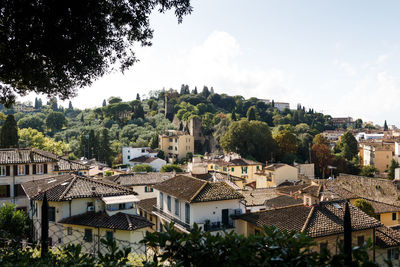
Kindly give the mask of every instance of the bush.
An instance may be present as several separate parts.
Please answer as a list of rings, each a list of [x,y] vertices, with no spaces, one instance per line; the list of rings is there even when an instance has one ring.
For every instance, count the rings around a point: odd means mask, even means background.
[[[304,233],[281,231],[274,227],[265,227],[264,232],[246,237],[237,234],[232,231],[214,235],[209,232],[204,232],[195,224],[193,230],[188,234],[182,233],[175,230],[172,224],[164,226],[165,231],[161,232],[147,233],[142,242],[154,251],[153,264],[148,266],[166,266],[162,264],[168,264],[168,266],[224,266],[344,266],[344,259],[343,246],[339,246],[341,251],[336,255],[330,255],[328,249],[319,254],[313,249],[316,244],[313,240]],[[378,266],[370,261],[368,257],[367,248],[371,246],[371,241],[362,246],[353,248],[353,266],[371,266]]]
[[[137,164],[139,165],[135,165],[132,169],[132,172],[153,172],[154,170],[152,166],[147,164]]]
[[[183,169],[179,166],[181,165],[173,164],[168,164],[164,165],[161,169],[160,172],[172,172],[174,171],[178,173],[183,172]]]

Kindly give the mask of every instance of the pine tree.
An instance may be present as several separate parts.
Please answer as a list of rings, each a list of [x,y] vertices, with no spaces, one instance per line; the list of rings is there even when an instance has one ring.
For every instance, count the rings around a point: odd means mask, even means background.
[[[197,87],[195,85],[194,91],[193,89],[192,94],[198,94]]]
[[[106,102],[106,100],[104,98],[102,105],[103,107],[107,105]]]
[[[384,126],[384,131],[388,131],[388,126],[386,121],[385,119]]]
[[[248,121],[256,120],[256,108],[253,106],[252,106],[248,109],[247,113],[247,117]]]
[[[1,130],[0,137],[0,144],[1,148],[18,148],[18,129],[17,124],[13,115],[11,114],[9,115],[8,115]]]
[[[271,105],[274,109],[275,106],[275,104],[274,100],[272,100]]]
[[[42,99],[39,98],[38,101],[38,108],[41,108],[43,106]]]
[[[73,110],[73,106],[71,101],[69,101],[69,105],[68,108],[69,110]]]
[[[139,93],[137,93],[136,100],[140,100],[140,96]]]

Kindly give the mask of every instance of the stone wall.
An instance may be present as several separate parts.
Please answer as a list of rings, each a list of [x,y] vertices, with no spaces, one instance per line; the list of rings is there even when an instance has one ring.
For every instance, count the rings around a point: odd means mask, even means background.
[[[361,176],[357,176],[344,174],[340,174],[334,181],[334,183],[350,191],[363,198],[369,199],[381,202],[395,205],[400,206],[400,183],[385,179],[373,178]]]

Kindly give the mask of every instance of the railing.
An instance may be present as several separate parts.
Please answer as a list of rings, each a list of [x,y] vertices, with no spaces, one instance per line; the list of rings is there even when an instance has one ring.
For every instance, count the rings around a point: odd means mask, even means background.
[[[222,224],[222,222],[212,222],[206,221],[204,224],[204,231],[217,231],[226,229],[230,229],[234,228],[233,224],[231,223],[226,224]]]
[[[190,231],[191,228],[190,225],[184,222],[178,218],[175,217],[170,214],[167,213],[155,206],[153,206],[153,211],[157,212],[158,213],[162,216],[166,218],[172,222],[173,222],[183,227],[187,230]]]

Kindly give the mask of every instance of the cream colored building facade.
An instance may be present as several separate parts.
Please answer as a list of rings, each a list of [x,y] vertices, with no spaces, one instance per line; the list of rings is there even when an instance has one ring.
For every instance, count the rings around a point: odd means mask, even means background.
[[[159,145],[160,149],[164,152],[165,157],[167,158],[169,162],[173,162],[177,160],[180,160],[187,157],[188,153],[194,154],[194,137],[190,135],[178,131],[174,131],[170,130],[165,134],[159,136]]]
[[[294,167],[287,164],[277,163],[279,164],[272,164],[265,167],[263,171],[255,173],[256,181],[256,188],[263,188],[276,187],[285,182],[294,182],[298,181],[298,168]]]

